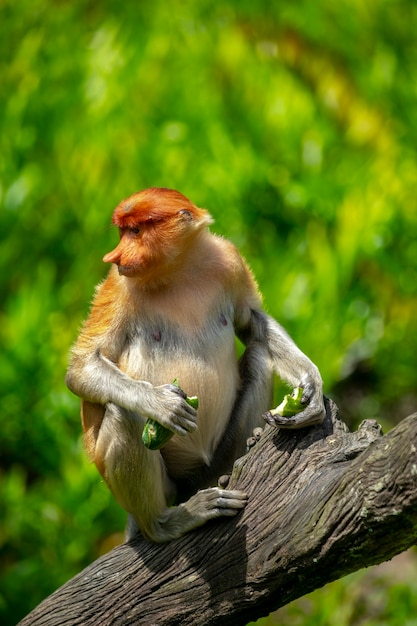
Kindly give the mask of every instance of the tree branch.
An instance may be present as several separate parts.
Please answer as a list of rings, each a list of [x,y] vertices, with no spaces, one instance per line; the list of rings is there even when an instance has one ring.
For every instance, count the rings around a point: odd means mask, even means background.
[[[244,625],[331,581],[363,567],[379,563],[412,546],[417,538],[417,415],[410,416],[383,437],[375,420],[365,420],[356,433],[350,433],[339,417],[337,407],[327,400],[327,417],[322,426],[296,431],[287,431],[266,427],[260,441],[234,467],[230,487],[242,489],[250,494],[249,504],[237,518],[213,522],[169,544],[158,545],[149,543],[140,537],[113,550],[93,563],[50,596],[20,622],[21,626],[68,624],[97,625],[103,626],[136,624],[181,625]]]

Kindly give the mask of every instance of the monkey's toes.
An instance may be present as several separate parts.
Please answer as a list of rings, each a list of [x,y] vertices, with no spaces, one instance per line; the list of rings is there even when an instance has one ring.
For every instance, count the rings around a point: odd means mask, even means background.
[[[263,432],[263,428],[259,427],[255,427],[252,432],[252,436],[247,439],[246,441],[247,449],[246,447],[246,452],[247,452],[259,441],[261,437]]]
[[[230,475],[223,475],[219,477],[218,482],[218,487],[222,488],[223,489],[227,488],[228,485],[230,480]]]

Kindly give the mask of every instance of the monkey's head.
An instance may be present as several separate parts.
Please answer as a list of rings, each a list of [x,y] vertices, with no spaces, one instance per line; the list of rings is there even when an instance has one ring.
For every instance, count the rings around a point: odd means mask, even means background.
[[[120,275],[137,278],[141,283],[152,283],[168,275],[187,253],[193,241],[213,220],[208,212],[197,207],[180,192],[163,188],[150,188],[134,194],[121,202],[114,211],[112,221],[119,228],[120,241],[117,247],[103,257],[104,261],[116,264]]]

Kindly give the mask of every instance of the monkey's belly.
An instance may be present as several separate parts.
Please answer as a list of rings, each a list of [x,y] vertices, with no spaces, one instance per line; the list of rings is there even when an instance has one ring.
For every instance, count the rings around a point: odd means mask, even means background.
[[[149,381],[155,386],[171,383],[174,379],[178,379],[179,386],[190,396],[198,396],[199,406],[197,413],[197,429],[194,433],[183,436],[175,435],[164,447],[163,455],[170,474],[175,477],[183,475],[204,464],[209,464],[212,455],[228,424],[239,383],[239,375],[235,348],[234,335],[222,336],[222,341],[211,343],[203,350],[185,352],[179,353],[175,350],[155,351],[151,354],[138,343],[134,352],[130,351],[129,358],[121,367],[134,378]]]
[[[184,437],[176,435],[166,444],[162,453],[171,476],[176,477],[190,472],[203,464],[209,465],[212,456],[229,422],[239,382],[238,370],[235,357],[230,362],[228,367],[220,370],[215,367],[208,367],[206,362],[203,368],[201,363],[194,363],[195,367],[190,371],[179,374],[178,379],[181,386],[188,395],[196,395],[199,399],[199,407],[197,413],[197,431]]]

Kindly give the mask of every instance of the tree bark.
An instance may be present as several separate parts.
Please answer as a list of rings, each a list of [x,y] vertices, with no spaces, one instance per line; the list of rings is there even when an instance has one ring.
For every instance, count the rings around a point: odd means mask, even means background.
[[[417,415],[410,416],[384,436],[375,420],[365,420],[356,432],[351,433],[340,419],[335,404],[327,400],[327,417],[321,426],[295,431],[280,430],[267,426],[260,440],[235,464],[229,486],[246,491],[250,496],[248,506],[235,518],[212,522],[178,540],[163,545],[151,544],[140,537],[113,550],[93,563],[50,596],[20,622],[20,626],[69,624],[86,626],[133,625],[244,625],[325,584],[360,568],[386,561],[417,542]]]

